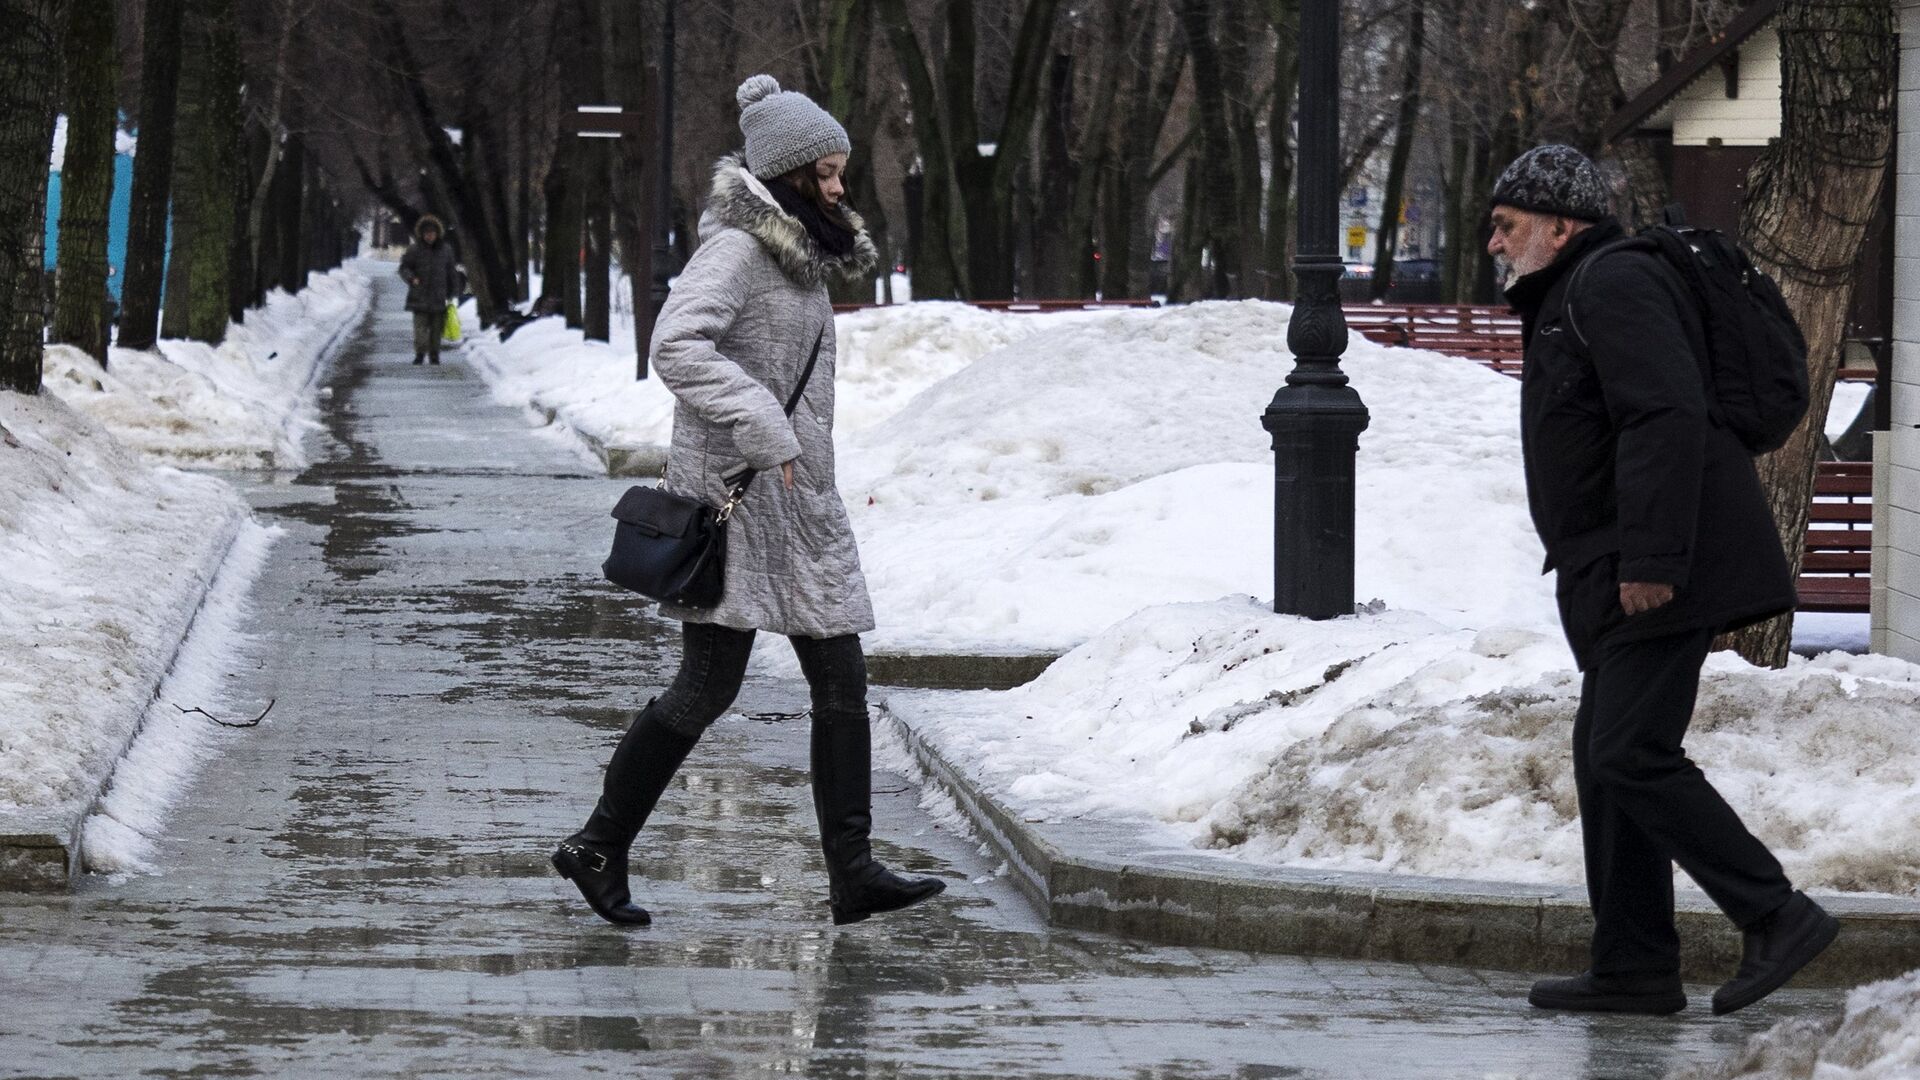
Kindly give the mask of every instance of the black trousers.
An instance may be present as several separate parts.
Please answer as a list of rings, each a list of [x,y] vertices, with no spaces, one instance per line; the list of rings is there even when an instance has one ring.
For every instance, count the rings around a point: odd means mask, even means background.
[[[1679,946],[1673,915],[1672,865],[1677,863],[1738,926],[1749,926],[1776,910],[1793,892],[1776,858],[1752,835],[1684,751],[1682,743],[1695,706],[1700,673],[1715,634],[1702,629],[1643,641],[1602,644],[1597,660],[1586,670],[1574,732],[1574,767],[1582,825],[1589,896],[1596,923],[1592,946],[1592,970],[1599,974],[1672,973],[1679,969]]]
[[[680,666],[671,685],[652,703],[657,717],[663,725],[691,738],[697,738],[731,706],[741,688],[757,632],[701,623],[682,623],[683,648]],[[858,635],[849,634],[829,638],[789,637],[808,683],[815,717],[856,713],[865,724],[867,680],[864,656]]]

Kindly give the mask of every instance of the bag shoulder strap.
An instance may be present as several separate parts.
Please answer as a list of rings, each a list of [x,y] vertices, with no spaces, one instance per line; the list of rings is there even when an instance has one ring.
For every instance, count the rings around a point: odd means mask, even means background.
[[[791,418],[808,385],[823,345],[825,325],[817,334],[816,341],[799,381],[791,393],[784,407],[785,414]],[[730,495],[726,513],[744,497],[746,489],[757,475],[757,469],[746,468],[723,480],[730,485]]]

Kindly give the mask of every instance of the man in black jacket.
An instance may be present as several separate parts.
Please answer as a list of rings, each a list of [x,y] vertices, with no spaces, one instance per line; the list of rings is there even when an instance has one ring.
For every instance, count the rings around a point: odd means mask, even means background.
[[[1674,268],[1650,251],[1609,247],[1624,231],[1610,215],[1605,184],[1591,161],[1567,146],[1542,146],[1518,158],[1498,180],[1492,197],[1490,254],[1506,263],[1506,297],[1523,318],[1522,434],[1530,509],[1556,583],[1563,628],[1585,680],[1572,738],[1589,895],[1596,923],[1589,972],[1535,984],[1529,1001],[1544,1008],[1662,1014],[1685,1008],[1673,911],[1672,864],[1677,863],[1746,934],[1740,971],[1712,997],[1715,1014],[1730,1012],[1770,994],[1830,943],[1838,924],[1787,880],[1777,859],[1752,835],[1682,750],[1703,664],[1715,635],[1785,612],[1796,604],[1788,567],[1751,458],[1733,434],[1713,422],[1701,362],[1706,346],[1698,303]]]

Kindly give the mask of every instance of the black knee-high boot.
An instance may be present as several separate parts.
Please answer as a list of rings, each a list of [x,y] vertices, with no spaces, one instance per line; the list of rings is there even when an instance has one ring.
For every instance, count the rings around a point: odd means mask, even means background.
[[[913,878],[896,874],[874,859],[871,852],[871,738],[865,711],[815,711],[811,735],[811,757],[814,800],[829,877],[832,920],[836,926],[863,920],[874,914],[901,909],[944,891],[945,882],[937,878]]]
[[[562,842],[550,860],[558,872],[575,883],[593,910],[609,922],[646,926],[651,922],[649,912],[632,903],[628,883],[628,850],[665,789],[698,740],[658,722],[651,704],[637,716],[608,763],[601,797],[583,828]]]

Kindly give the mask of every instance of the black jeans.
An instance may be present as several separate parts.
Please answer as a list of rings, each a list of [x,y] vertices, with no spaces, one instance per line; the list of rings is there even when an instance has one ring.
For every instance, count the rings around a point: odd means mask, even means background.
[[[653,703],[654,715],[664,726],[695,740],[727,710],[739,694],[757,632],[701,623],[684,623],[682,663],[671,685]],[[865,723],[867,678],[864,656],[858,635],[850,634],[827,638],[792,636],[790,640],[809,684],[815,717],[857,713]]]
[[[1589,896],[1596,922],[1592,946],[1593,970],[1599,974],[1672,973],[1679,968],[1679,945],[1673,919],[1672,864],[1677,863],[1738,926],[1750,926],[1787,901],[1793,890],[1775,857],[1750,833],[1681,746],[1696,703],[1700,671],[1710,649],[1713,633],[1702,629],[1654,639],[1601,645],[1596,662],[1586,671],[1574,733],[1574,766],[1581,818]]]

